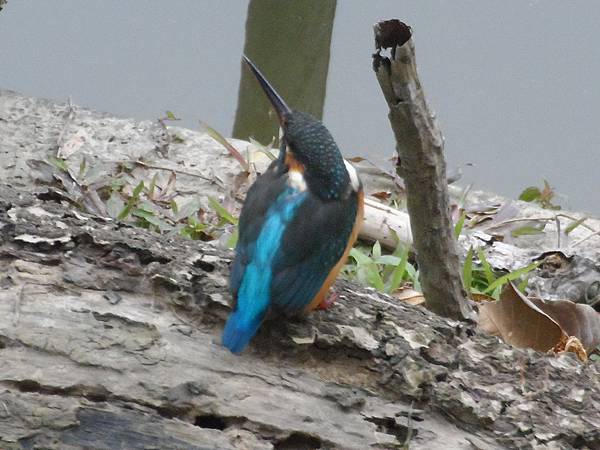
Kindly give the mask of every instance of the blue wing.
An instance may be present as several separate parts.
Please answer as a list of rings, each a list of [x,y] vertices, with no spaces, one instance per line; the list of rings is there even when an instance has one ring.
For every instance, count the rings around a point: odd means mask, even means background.
[[[240,218],[238,244],[236,250],[236,257],[231,269],[230,288],[235,301],[234,310],[227,322],[223,335],[223,344],[236,353],[242,351],[258,329],[269,307],[288,314],[293,314],[304,310],[318,292],[329,273],[343,254],[354,225],[358,204],[355,195],[344,201],[324,201],[306,191],[299,192],[286,185],[287,177],[275,164],[257,180],[248,193]]]
[[[235,259],[231,266],[230,277],[230,290],[236,303],[237,295],[245,271],[254,254],[257,240],[263,226],[268,210],[286,188],[286,177],[280,161],[274,161],[266,172],[257,178],[255,182],[248,191],[240,216],[238,229],[239,233]]]
[[[231,272],[230,285],[235,301],[234,310],[228,319],[223,332],[223,344],[235,353],[242,351],[257,331],[271,303],[271,287],[273,276],[273,262],[279,250],[285,230],[294,217],[296,211],[306,198],[307,192],[301,192],[286,185],[286,178],[277,173],[277,166],[273,166],[273,171],[270,170],[258,180],[249,192],[240,217],[240,234],[234,263]]]
[[[278,253],[273,265],[274,276],[271,289],[273,307],[289,315],[304,311],[319,291],[330,272],[343,255],[354,226],[358,205],[356,196],[352,195],[345,200],[325,202],[317,197],[310,195],[298,209],[294,219],[287,228]]]

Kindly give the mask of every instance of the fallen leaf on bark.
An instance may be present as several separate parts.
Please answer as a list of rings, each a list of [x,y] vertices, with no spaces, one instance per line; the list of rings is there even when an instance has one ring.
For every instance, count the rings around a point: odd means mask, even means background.
[[[391,196],[391,192],[382,191],[380,192],[376,192],[372,194],[372,196],[382,201],[384,201],[388,200]]]
[[[588,359],[587,353],[583,346],[581,342],[578,338],[574,336],[570,336],[568,339],[563,339],[554,347],[553,351],[558,354],[558,353],[571,352],[575,353],[581,361],[586,362]]]
[[[508,283],[503,290],[498,301],[479,304],[479,326],[484,332],[502,337],[504,341],[517,347],[526,347],[545,352],[553,348],[561,339],[563,332],[558,324],[515,288],[512,283]]]
[[[561,300],[547,301],[537,298],[531,298],[530,301],[537,305],[541,309],[558,324],[566,335],[570,337],[574,336],[578,338],[585,350],[589,353],[597,347],[600,343],[600,314],[590,306],[585,304],[575,303],[568,300]]]
[[[595,349],[600,343],[600,314],[588,305],[577,304],[567,300],[546,301],[535,298],[527,298],[516,289],[512,283],[508,283],[503,290],[498,301],[479,304],[479,328],[488,333],[500,336],[506,342],[517,347],[531,348],[540,351],[546,352],[552,350],[556,352],[573,351],[583,360],[587,360],[587,354]]]
[[[425,298],[422,292],[420,292],[411,288],[402,288],[391,294],[392,296],[406,303],[414,306],[415,305],[423,304],[425,302]]]

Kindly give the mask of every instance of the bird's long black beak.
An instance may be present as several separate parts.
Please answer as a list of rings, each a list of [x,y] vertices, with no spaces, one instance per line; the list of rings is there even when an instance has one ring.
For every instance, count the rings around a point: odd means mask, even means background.
[[[248,66],[257,79],[266,95],[273,106],[279,118],[280,125],[284,128],[286,116],[292,112],[281,96],[277,92],[252,61],[244,55],[242,57],[244,61]]]

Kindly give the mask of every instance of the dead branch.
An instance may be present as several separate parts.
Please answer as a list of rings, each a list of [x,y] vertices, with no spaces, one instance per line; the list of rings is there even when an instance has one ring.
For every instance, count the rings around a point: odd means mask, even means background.
[[[411,28],[396,19],[375,24],[375,40],[378,51],[373,57],[373,66],[390,110],[389,119],[396,138],[398,154],[401,162],[399,175],[404,178],[407,194],[407,204],[422,285],[428,308],[442,316],[460,319],[471,317],[472,312],[465,298],[461,280],[459,260],[452,232],[442,134],[428,105],[417,72]],[[383,49],[391,49],[391,57],[381,56]]]

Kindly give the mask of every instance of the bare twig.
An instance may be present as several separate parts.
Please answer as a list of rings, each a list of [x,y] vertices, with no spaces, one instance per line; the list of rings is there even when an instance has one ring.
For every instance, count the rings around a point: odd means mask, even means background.
[[[583,238],[578,241],[577,241],[570,246],[573,247],[574,247],[579,245],[585,242],[595,236],[599,236],[600,234],[600,230],[598,230]]]
[[[446,175],[446,165],[443,154],[443,137],[433,114],[428,105],[417,73],[411,27],[397,20],[378,22],[374,29],[377,52],[373,56],[373,67],[389,108],[389,119],[396,138],[400,166],[398,174],[404,177],[407,195],[407,204],[424,294],[429,308],[440,315],[457,319],[472,318],[472,310],[466,300],[460,276],[460,265],[453,232]],[[390,50],[390,56],[382,56],[382,50]]]
[[[162,132],[163,142],[159,142],[156,149],[160,156],[167,159],[170,146],[173,142],[173,137],[170,133],[166,124],[166,121],[177,121],[181,118],[177,118],[171,111],[167,111],[165,116],[157,119],[157,121]]]
[[[545,222],[554,221],[558,218],[562,217],[571,220],[575,221],[580,220],[572,216],[563,213],[559,213],[551,216],[543,217],[525,217],[508,219],[488,226],[483,229],[487,230],[485,231],[500,228],[511,223],[526,222],[536,222],[534,221]],[[596,230],[592,227],[583,223],[582,222],[581,227],[588,229],[589,231],[596,232]]]
[[[559,219],[562,217],[576,222],[581,222],[577,225],[592,232],[591,234],[571,244],[570,247],[575,247],[595,236],[600,235],[600,230],[596,230],[579,219],[570,215],[562,213],[559,213],[552,216],[544,217],[529,217],[515,218],[496,223],[484,228],[485,231],[496,229],[513,223],[524,222],[549,222],[553,221],[556,223],[557,233],[557,247],[560,248],[561,244],[561,223]],[[565,230],[565,234],[568,234],[568,226]]]
[[[61,152],[64,144],[65,135],[75,116],[75,111],[73,106],[71,97],[68,97],[67,104],[67,108],[65,112],[65,120],[57,139],[57,149],[56,158],[62,158]]]
[[[187,171],[179,169],[161,166],[144,162],[139,160],[131,161],[134,164],[142,166],[149,169],[159,170],[172,172],[184,175],[200,178],[217,184],[224,185],[223,181],[217,177],[213,178],[208,177],[199,173]]]

